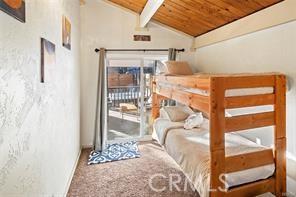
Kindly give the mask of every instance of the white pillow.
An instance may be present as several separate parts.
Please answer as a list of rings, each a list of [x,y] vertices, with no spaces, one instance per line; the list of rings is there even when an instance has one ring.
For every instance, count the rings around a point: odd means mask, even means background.
[[[156,72],[157,74],[168,75],[192,75],[194,74],[191,68],[187,62],[185,61],[167,61],[163,62],[159,61],[157,63]]]
[[[167,71],[166,75],[192,75],[194,74],[191,68],[187,62],[185,61],[167,61],[163,63],[166,65]]]
[[[186,106],[165,106],[167,107],[163,107],[160,111],[160,117],[163,118],[168,119],[173,122],[182,122],[188,118],[191,114],[195,114],[194,113],[190,107]]]
[[[191,115],[185,120],[184,129],[188,129],[186,130],[192,129],[196,127],[200,127],[202,124],[204,120],[203,116],[201,112],[197,113]]]

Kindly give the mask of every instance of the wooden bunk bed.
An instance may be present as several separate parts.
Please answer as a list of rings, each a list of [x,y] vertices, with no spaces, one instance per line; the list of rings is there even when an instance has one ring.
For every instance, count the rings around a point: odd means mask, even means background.
[[[159,116],[160,104],[162,100],[168,99],[172,99],[201,111],[209,117],[210,148],[210,196],[225,196],[230,197],[254,196],[268,192],[270,192],[277,196],[285,196],[286,194],[286,105],[286,79],[284,75],[276,73],[265,73],[263,74],[243,74],[221,75],[209,75],[203,74],[199,75],[179,76],[155,76],[153,82],[154,86],[153,91],[152,118],[155,119]],[[274,148],[266,150],[226,157],[225,152],[225,133],[232,132],[274,125]],[[224,184],[219,179],[219,175],[262,166],[271,163],[275,163],[275,172],[273,176],[267,179],[262,180],[238,186],[223,192],[217,188],[225,188]],[[225,117],[225,110],[228,109],[261,106],[264,105],[274,105],[274,111],[261,113],[251,114],[229,117]],[[225,92],[231,89],[258,88],[261,87],[273,87],[273,93],[256,95],[234,96],[226,97]],[[198,89],[207,92],[207,95],[184,91],[184,88]],[[157,87],[164,84],[168,84],[172,86],[157,88]]]

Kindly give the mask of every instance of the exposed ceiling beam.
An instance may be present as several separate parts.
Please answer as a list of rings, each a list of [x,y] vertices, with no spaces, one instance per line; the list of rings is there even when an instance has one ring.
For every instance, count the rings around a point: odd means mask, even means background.
[[[162,4],[163,4],[164,0],[148,0],[140,16],[139,26],[142,28],[145,27]]]

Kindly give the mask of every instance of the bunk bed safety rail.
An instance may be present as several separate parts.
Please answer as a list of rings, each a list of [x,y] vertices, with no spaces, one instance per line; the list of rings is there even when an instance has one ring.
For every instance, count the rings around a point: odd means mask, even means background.
[[[276,168],[274,176],[267,179],[244,185],[237,188],[230,189],[226,193],[219,191],[215,192],[211,192],[211,196],[237,196],[239,191],[240,196],[249,196],[256,195],[267,192],[273,193],[277,196],[283,196],[286,192],[286,163],[285,159],[286,143],[285,127],[286,81],[285,76],[280,74],[266,74],[268,75],[241,76],[237,75],[231,76],[220,76],[211,77],[210,94],[210,133],[211,139],[210,143],[211,157],[211,189],[223,188],[224,186],[218,178],[220,174],[234,172],[248,169],[270,164],[275,163]],[[225,154],[225,140],[224,135],[225,133],[257,128],[266,126],[274,126],[274,150],[270,149],[226,157]],[[260,106],[263,105],[274,105],[274,111],[242,115],[230,117],[225,117],[225,110],[228,109]],[[253,88],[259,87],[273,87],[275,92],[268,94],[225,97],[225,91],[230,89]]]

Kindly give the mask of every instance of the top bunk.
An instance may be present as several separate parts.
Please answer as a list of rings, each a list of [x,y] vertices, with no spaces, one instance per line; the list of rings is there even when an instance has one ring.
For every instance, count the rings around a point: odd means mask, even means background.
[[[219,79],[223,78],[225,80],[225,84],[224,84],[227,89],[252,88],[259,87],[272,87],[274,84],[276,75],[280,75],[282,74],[273,72],[271,73],[244,73],[222,74],[199,73],[195,73],[191,75],[175,75],[177,74],[169,75],[171,74],[157,75],[155,77],[155,81],[157,82],[173,84],[178,86],[190,88],[194,88],[209,91],[210,87],[211,80],[219,78]],[[245,81],[250,80],[252,81]]]
[[[210,110],[210,101],[215,97],[219,97],[219,99],[223,100],[223,106],[227,109],[251,107],[265,105],[274,105],[276,100],[277,89],[285,89],[285,75],[278,73],[253,73],[231,74],[218,74],[199,73],[191,75],[156,75],[154,78],[154,92],[166,98],[173,99],[180,103],[190,106],[195,109],[200,110],[209,116]]]

